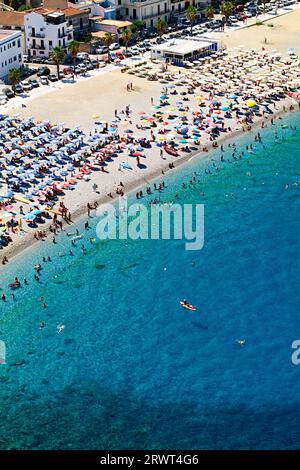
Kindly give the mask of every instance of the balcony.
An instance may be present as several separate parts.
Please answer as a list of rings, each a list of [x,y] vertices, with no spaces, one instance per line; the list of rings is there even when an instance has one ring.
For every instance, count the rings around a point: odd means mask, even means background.
[[[32,43],[30,43],[28,47],[30,48],[28,49],[44,50],[45,50],[45,46],[44,45],[36,44],[35,45]]]
[[[29,37],[34,38],[45,38],[45,33],[41,33],[31,32],[29,33]]]
[[[146,14],[148,15],[143,15],[141,16],[141,20],[145,20],[159,17],[162,18],[164,18],[164,16],[168,15],[172,12],[169,10],[165,11],[163,10],[158,13],[157,11],[152,13]],[[139,18],[135,18],[132,16],[130,16],[130,20],[136,20]]]

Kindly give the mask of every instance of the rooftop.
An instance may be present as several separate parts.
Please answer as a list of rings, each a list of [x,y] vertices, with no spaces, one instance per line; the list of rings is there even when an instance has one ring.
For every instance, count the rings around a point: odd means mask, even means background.
[[[46,16],[50,14],[53,15],[57,13],[58,14],[63,14],[67,17],[79,15],[80,15],[86,10],[80,10],[77,8],[69,7],[64,9],[46,8],[41,7],[36,9],[28,10],[24,13],[37,13]]]
[[[128,27],[132,25],[132,23],[128,21],[114,20],[105,19],[101,21],[102,26],[103,25],[111,26],[122,27]]]
[[[177,40],[172,40],[162,44],[153,46],[152,49],[158,51],[167,52],[175,54],[188,54],[206,47],[210,44],[217,42],[216,40],[197,41],[181,39],[175,39]]]
[[[10,36],[14,36],[17,33],[21,34],[21,32],[20,31],[8,30],[0,30],[0,41],[8,39]]]
[[[0,11],[0,25],[3,26],[14,26],[19,27],[24,26],[24,15],[28,12],[19,12],[11,11],[13,12],[7,11]]]

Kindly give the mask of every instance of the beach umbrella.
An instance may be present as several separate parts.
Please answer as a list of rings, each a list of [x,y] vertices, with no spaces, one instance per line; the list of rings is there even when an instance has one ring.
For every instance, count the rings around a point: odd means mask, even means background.
[[[185,143],[189,142],[185,139],[182,139],[178,141],[181,143]]]
[[[251,108],[257,105],[256,101],[252,100],[248,100],[246,103],[247,107],[250,108]]]
[[[28,220],[34,220],[36,216],[32,213],[28,213],[27,215],[26,213],[24,217],[23,215],[23,219]]]

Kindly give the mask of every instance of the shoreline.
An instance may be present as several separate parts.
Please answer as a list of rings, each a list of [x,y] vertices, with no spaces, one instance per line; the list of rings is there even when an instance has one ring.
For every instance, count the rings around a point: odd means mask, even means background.
[[[214,148],[211,143],[206,145],[208,151],[204,152],[200,149],[191,152],[186,155],[182,155],[171,161],[175,164],[174,170],[177,171],[184,165],[196,157],[200,158],[201,160],[210,159],[212,151],[218,149],[221,145],[237,138],[243,135],[249,135],[259,128],[263,130],[271,128],[269,126],[261,128],[262,122],[266,120],[266,115],[258,118],[253,124],[250,130],[243,131],[243,128],[235,130],[228,134],[222,135],[216,140],[218,147]],[[169,175],[171,170],[169,166],[170,161],[165,161],[159,160],[160,164],[154,169],[150,170],[145,175],[141,174],[137,176],[134,180],[126,184],[125,193],[127,196],[137,190],[142,188],[146,185],[158,180],[158,179]],[[34,230],[25,233],[21,241],[18,239],[13,241],[12,244],[0,250],[0,255],[5,256],[9,259],[9,263],[2,265],[2,269],[12,264],[17,258],[28,250],[33,249],[40,240],[34,239]],[[87,217],[86,200],[81,205],[72,212],[72,220],[69,224],[63,221],[63,228],[59,233],[65,231],[67,227],[79,223],[82,218]],[[298,110],[291,111],[282,109],[293,102],[287,97],[280,102],[280,108],[275,111],[267,121],[269,124],[271,117],[276,121],[283,116],[289,116]],[[115,202],[118,197],[117,193],[113,198],[107,195],[103,195],[98,197],[94,197],[93,200],[98,202],[99,206],[109,202]],[[49,229],[53,221],[52,220],[45,223],[43,229],[47,234],[46,242],[49,242],[49,235],[52,234]],[[110,187],[106,188],[110,193],[113,189],[114,183],[110,182]]]

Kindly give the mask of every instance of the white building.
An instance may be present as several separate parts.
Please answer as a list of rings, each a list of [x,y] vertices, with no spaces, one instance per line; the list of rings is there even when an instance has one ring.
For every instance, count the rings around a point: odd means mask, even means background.
[[[7,77],[10,69],[15,68],[19,68],[23,65],[22,47],[22,35],[21,31],[0,30],[0,79]]]
[[[131,0],[116,0],[116,7],[119,18],[127,19],[131,21],[140,20],[145,21],[146,27],[149,28],[153,28],[159,19],[165,20],[166,22],[175,21],[176,16],[184,15],[185,10],[191,5],[196,7],[200,15],[207,5],[210,4],[210,0]]]
[[[68,44],[73,38],[73,27],[69,26],[64,12],[60,11],[55,11],[43,8],[39,8],[25,15],[25,26],[26,46],[28,55],[33,56],[48,57],[52,49],[56,46],[61,46],[66,52]]]
[[[151,49],[151,58],[159,59],[165,61],[174,63],[178,65],[182,65],[185,61],[189,61],[201,58],[208,55],[212,54],[218,51],[220,47],[220,43],[216,40],[212,40],[205,38],[201,38],[201,40],[181,39],[172,40],[159,45],[154,45]]]

